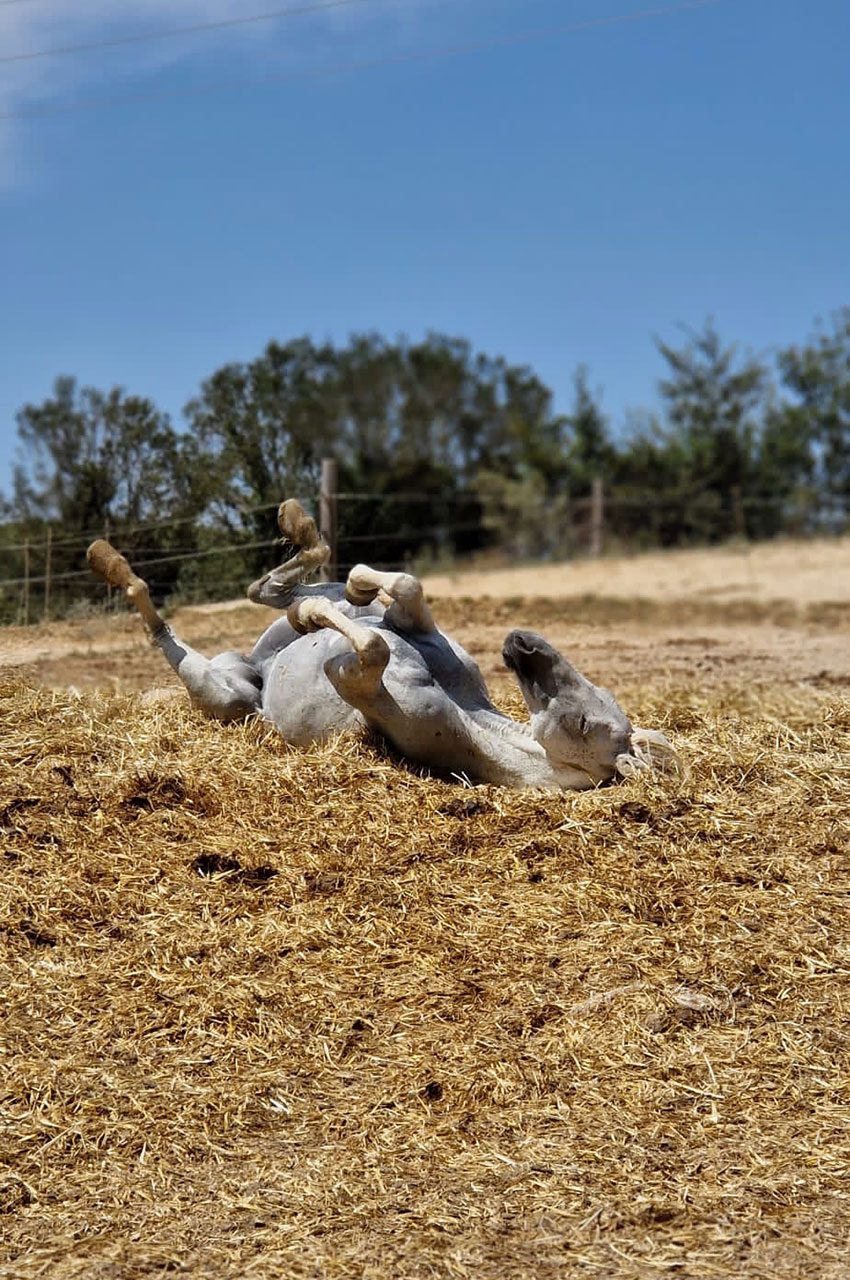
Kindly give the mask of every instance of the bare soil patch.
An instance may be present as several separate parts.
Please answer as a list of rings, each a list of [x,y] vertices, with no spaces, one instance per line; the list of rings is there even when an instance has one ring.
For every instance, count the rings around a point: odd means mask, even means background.
[[[657,601],[734,603],[742,601],[765,605],[787,602],[796,608],[831,601],[846,603],[850,600],[850,538],[798,542],[786,541],[709,549],[656,552],[540,566],[495,568],[476,573],[431,576],[425,580],[428,592],[440,598],[462,596],[503,598],[516,596],[565,597],[588,595]]]
[[[804,613],[769,610],[753,619],[715,607],[708,614],[690,609],[686,603],[651,605],[644,601],[598,598],[523,598],[504,601],[458,597],[431,600],[437,620],[475,656],[488,682],[506,679],[500,648],[507,631],[515,625],[541,631],[594,680],[613,687],[644,680],[691,680],[707,687],[727,682],[798,683],[840,688],[850,686],[850,609],[812,605]],[[0,670],[55,688],[99,688],[140,692],[160,688],[182,689],[158,652],[148,644],[138,618],[122,614],[117,617],[0,632]],[[181,638],[208,655],[233,648],[247,651],[276,614],[249,604],[206,611],[182,609],[171,619]]]
[[[826,542],[780,543],[750,548],[687,551],[529,568],[504,569],[424,580],[438,620],[475,654],[489,679],[503,674],[499,653],[505,632],[515,625],[543,631],[595,679],[614,684],[620,679],[687,677],[714,684],[728,676],[738,680],[807,682],[842,687],[850,677],[850,538]],[[0,669],[55,687],[135,689],[178,686],[157,653],[151,651],[136,617],[123,612],[88,620],[0,630]],[[178,610],[171,619],[180,636],[205,653],[249,648],[276,614],[241,600]]]

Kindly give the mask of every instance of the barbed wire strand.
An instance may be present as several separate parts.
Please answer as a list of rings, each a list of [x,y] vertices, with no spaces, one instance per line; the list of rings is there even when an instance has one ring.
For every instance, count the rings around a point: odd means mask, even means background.
[[[280,543],[280,538],[265,538],[260,540],[234,542],[207,548],[190,548],[177,552],[151,556],[139,549],[132,550],[134,571],[141,572],[150,568],[265,548],[272,552]],[[475,521],[438,523],[427,527],[398,532],[378,530],[365,534],[339,535],[338,547],[371,543],[404,542],[412,543],[429,539],[445,540],[456,534],[470,532],[487,527],[480,519]],[[651,499],[647,496],[605,499],[605,509],[639,508],[660,511],[677,509],[682,501],[656,496]],[[0,578],[0,588],[44,584],[48,574]],[[49,580],[53,583],[89,578],[92,572],[87,568],[50,573]],[[741,506],[753,508],[774,507],[785,500],[775,497],[737,499]],[[850,504],[840,503],[824,508],[819,508],[846,520],[850,511]],[[569,512],[581,514],[590,511],[591,499],[579,499],[570,504]],[[790,505],[788,509],[800,515],[811,514],[807,507]],[[21,544],[21,550],[32,552],[37,544]],[[703,490],[702,496],[713,495],[715,491]],[[82,549],[88,543],[81,539],[77,545]]]
[[[133,570],[139,573],[149,568],[196,559],[208,558],[215,555],[249,551],[264,548],[274,549],[279,540],[265,539],[257,541],[221,544],[214,547],[187,551],[179,554],[172,554],[145,559],[134,559]],[[478,521],[457,525],[443,525],[402,533],[386,533],[348,536],[340,538],[339,542],[342,546],[364,542],[389,541],[411,542],[424,537],[471,531],[481,527]],[[0,579],[0,587],[22,585],[27,581],[32,585],[46,581],[47,575],[32,575]],[[92,571],[87,568],[50,574],[50,582],[90,577]]]
[[[679,504],[717,495],[719,491],[707,488],[690,487],[669,491],[662,495],[645,490],[627,494],[605,494],[605,507],[609,509],[630,507],[674,508]],[[384,504],[397,503],[434,505],[441,502],[450,502],[453,509],[464,503],[481,504],[481,497],[469,489],[450,495],[399,492],[390,494],[355,492],[342,492],[335,495],[338,502],[370,501]],[[119,516],[109,516],[109,522],[113,526],[110,536],[119,541],[128,542],[140,533],[194,524],[202,529],[210,527],[208,515],[203,514],[128,524]],[[745,507],[766,507],[789,501],[785,496],[767,493],[733,496],[729,494],[722,495],[728,505],[736,503]],[[64,538],[51,537],[50,548],[86,547],[95,539],[104,537],[106,521],[99,527]],[[48,549],[47,538],[16,543],[0,544],[0,553],[28,551],[34,553]],[[239,518],[279,509],[280,502],[273,502],[238,509],[235,513]],[[573,513],[591,509],[592,497],[569,499],[569,510]],[[839,501],[835,507],[840,513],[850,511],[850,504]]]

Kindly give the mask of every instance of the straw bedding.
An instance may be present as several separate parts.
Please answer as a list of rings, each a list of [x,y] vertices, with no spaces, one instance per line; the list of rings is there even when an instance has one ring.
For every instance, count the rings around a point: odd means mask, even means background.
[[[3,686],[0,779],[0,946],[4,1022],[0,1044],[0,1273],[18,1278],[139,1278],[171,1271],[206,1277],[453,1277],[846,1277],[850,1195],[850,927],[850,701],[801,687],[678,689],[659,681],[623,692],[636,720],[667,729],[686,750],[688,773],[570,796],[469,789],[407,771],[378,744],[346,742],[295,752],[261,724],[218,726],[179,701],[147,704],[126,693],[51,691],[15,679]],[[518,712],[516,694],[501,686],[501,704]]]

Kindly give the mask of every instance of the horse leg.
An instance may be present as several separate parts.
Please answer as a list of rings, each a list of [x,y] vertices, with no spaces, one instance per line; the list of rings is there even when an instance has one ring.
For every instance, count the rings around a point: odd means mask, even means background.
[[[382,678],[390,657],[389,645],[380,631],[348,617],[330,601],[321,597],[308,597],[297,601],[288,609],[287,618],[297,632],[305,634],[325,628],[333,629],[346,638],[351,645],[353,652],[329,659],[325,666],[326,674],[343,698],[359,707],[378,695],[382,685]]]
[[[313,572],[326,563],[330,556],[330,548],[318,531],[315,523],[296,499],[288,499],[280,505],[278,513],[278,525],[285,543],[292,545],[296,551],[288,560],[252,584],[248,589],[248,597],[254,602],[277,608],[287,608],[291,602],[292,588],[301,583]]]
[[[346,599],[352,604],[359,606],[369,605],[377,596],[385,604],[387,621],[400,630],[423,633],[434,632],[437,628],[425,598],[421,582],[415,576],[402,572],[380,572],[360,563],[350,571],[346,585]]]
[[[134,573],[127,560],[105,540],[97,540],[88,548],[87,559],[92,571],[113,587],[123,589],[128,600],[140,614],[153,644],[161,651],[188,691],[193,702],[212,717],[225,721],[244,717],[260,709],[261,680],[258,671],[240,654],[228,652],[209,660],[180,640],[154,607],[147,584]]]

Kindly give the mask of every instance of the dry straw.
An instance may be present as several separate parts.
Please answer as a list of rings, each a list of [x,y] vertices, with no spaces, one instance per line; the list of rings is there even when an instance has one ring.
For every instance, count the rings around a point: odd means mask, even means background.
[[[171,1271],[203,1277],[452,1277],[846,1277],[850,1215],[849,1049],[850,703],[788,686],[772,692],[726,689],[706,697],[660,684],[630,691],[635,719],[668,730],[685,749],[690,768],[684,779],[638,776],[619,786],[575,796],[463,788],[407,771],[377,745],[342,742],[305,752],[292,750],[262,724],[210,724],[181,701],[146,705],[126,694],[51,692],[16,681],[2,688],[0,945],[3,1001],[0,1202],[3,1276],[132,1280]]]

